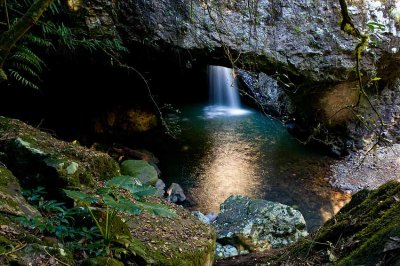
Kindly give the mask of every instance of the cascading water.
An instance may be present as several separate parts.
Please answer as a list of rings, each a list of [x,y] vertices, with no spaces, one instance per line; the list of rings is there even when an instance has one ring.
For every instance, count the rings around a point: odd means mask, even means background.
[[[237,81],[233,75],[232,69],[220,66],[208,66],[209,83],[209,87],[210,101],[211,105],[206,107],[205,110],[207,117],[212,118],[216,116],[224,116],[243,115],[249,113],[250,111],[241,108],[240,104],[239,91]]]

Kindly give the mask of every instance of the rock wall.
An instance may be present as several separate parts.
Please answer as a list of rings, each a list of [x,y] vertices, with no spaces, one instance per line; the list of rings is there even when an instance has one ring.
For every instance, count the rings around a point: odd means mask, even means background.
[[[357,86],[356,82],[354,48],[357,41],[343,32],[339,26],[341,19],[339,1],[316,1],[298,0],[294,1],[272,0],[231,1],[169,0],[149,0],[110,1],[98,0],[83,3],[79,12],[84,12],[84,20],[82,24],[91,34],[100,33],[118,34],[131,51],[133,60],[143,56],[143,48],[152,54],[177,52],[180,64],[189,68],[199,62],[230,65],[257,73],[262,72],[273,76],[280,86],[286,87],[282,94],[289,97],[296,123],[294,132],[302,132],[305,140],[313,131],[318,133],[314,138],[315,142],[324,145],[329,144],[335,153],[341,154],[351,146],[361,146],[355,140],[368,135],[368,131],[351,111],[337,111],[346,108],[347,104],[355,102]],[[383,87],[393,92],[394,76],[379,68],[399,56],[400,40],[400,5],[395,1],[362,0],[349,2],[349,10],[357,27],[363,32],[369,32],[371,39],[369,47],[362,57],[361,64],[364,84],[377,86],[378,97],[373,101],[380,111],[385,108],[387,96],[379,97]],[[266,93],[259,93],[259,100],[270,113],[286,113],[281,104],[271,105],[271,101],[286,101],[286,96],[267,99],[271,94],[271,90]],[[368,115],[371,111],[372,107],[365,103],[356,111],[363,115]],[[370,79],[376,77],[382,78],[379,82],[369,83]],[[388,118],[390,121],[395,114],[391,113]]]

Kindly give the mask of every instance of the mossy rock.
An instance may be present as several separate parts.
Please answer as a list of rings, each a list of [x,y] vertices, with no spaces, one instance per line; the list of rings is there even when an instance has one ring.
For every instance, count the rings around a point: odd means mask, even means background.
[[[93,151],[78,145],[58,140],[53,137],[49,134],[32,127],[18,120],[0,117],[0,152],[6,153],[6,164],[20,180],[22,185],[52,187],[56,188],[90,186],[94,185],[98,180],[102,180],[110,178],[119,174],[119,166],[111,157],[104,153]]]
[[[127,160],[122,162],[121,167],[121,174],[131,176],[138,179],[143,185],[153,185],[153,186],[157,183],[158,179],[158,174],[156,169],[146,161],[144,160]]]
[[[334,217],[322,226],[322,228],[312,235],[287,248],[268,256],[260,254],[258,256],[264,258],[256,260],[261,264],[278,265],[286,264],[289,265],[322,265],[400,265],[400,182],[394,180],[387,183],[375,190],[369,192],[365,190],[361,191],[354,195],[353,200],[347,205]],[[251,260],[240,259],[236,262],[245,263],[248,265],[254,265],[254,256]],[[227,261],[217,265],[238,265]]]
[[[26,200],[22,197],[19,183],[16,177],[6,168],[0,165],[0,212],[9,214],[17,216],[21,216],[34,217],[40,215],[38,211],[26,202]]]
[[[18,257],[17,261],[18,265],[24,266],[35,265],[48,265],[46,264],[55,265],[71,265],[71,266],[75,265],[73,258],[72,253],[60,247],[42,246],[44,245],[36,243],[27,244],[24,248],[14,254]]]
[[[214,230],[208,225],[204,224],[191,215],[191,213],[180,206],[168,203],[160,198],[152,198],[151,200],[155,202],[166,204],[177,213],[177,217],[173,218],[168,218],[152,215],[145,213],[131,217],[128,221],[129,228],[132,236],[141,242],[142,248],[145,252],[145,256],[142,257],[146,265],[158,265],[162,266],[177,265],[204,266],[213,265],[216,241],[216,235]]]
[[[121,262],[113,258],[107,257],[94,257],[96,258],[91,258],[84,261],[81,265],[82,266],[123,266],[125,265]]]

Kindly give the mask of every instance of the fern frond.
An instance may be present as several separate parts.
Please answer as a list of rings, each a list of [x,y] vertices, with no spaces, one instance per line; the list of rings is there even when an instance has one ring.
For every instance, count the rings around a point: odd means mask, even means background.
[[[59,11],[58,6],[60,6],[61,5],[60,0],[55,0],[50,4],[49,8],[52,14],[55,15],[60,13],[60,9]]]
[[[25,64],[16,62],[13,62],[12,66],[14,67],[16,71],[19,70],[17,71],[23,70],[25,74],[26,73],[37,79],[40,83],[42,81],[38,73],[35,71],[29,66]],[[23,74],[21,73],[20,73],[21,75]]]
[[[17,51],[11,56],[9,60],[13,60],[21,62],[30,65],[34,67],[39,71],[37,72],[41,72],[45,66],[46,66],[44,61],[40,58],[32,51],[25,46],[19,46]]]
[[[120,38],[116,38],[114,39],[107,39],[104,41],[105,45],[105,49],[106,47],[107,49],[119,52],[127,52],[129,51],[123,44],[122,40]]]
[[[23,85],[31,88],[39,90],[39,87],[34,83],[30,81],[25,77],[22,75],[16,70],[12,69],[8,69],[9,73],[10,71],[10,76],[17,81]]]
[[[49,21],[45,23],[41,23],[42,30],[43,34],[47,35],[48,34],[54,34],[56,32],[56,28],[57,28],[55,23],[50,21]]]
[[[46,47],[46,48],[50,47],[54,48],[54,46],[51,41],[37,36],[38,35],[34,35],[30,33],[24,36],[24,40],[25,40],[30,43],[36,44],[38,46],[42,47]]]

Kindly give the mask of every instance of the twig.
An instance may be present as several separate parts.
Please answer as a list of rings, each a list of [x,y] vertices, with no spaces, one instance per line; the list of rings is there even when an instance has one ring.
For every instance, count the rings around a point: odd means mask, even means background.
[[[0,254],[0,256],[6,256],[10,254],[14,253],[24,248],[27,244],[26,243],[22,244],[20,244],[22,245],[10,251],[3,253]]]
[[[51,257],[53,258],[58,262],[63,265],[67,266],[71,266],[71,265],[64,262],[58,259],[53,255],[52,255],[47,251],[46,247],[43,247],[44,251]]]

